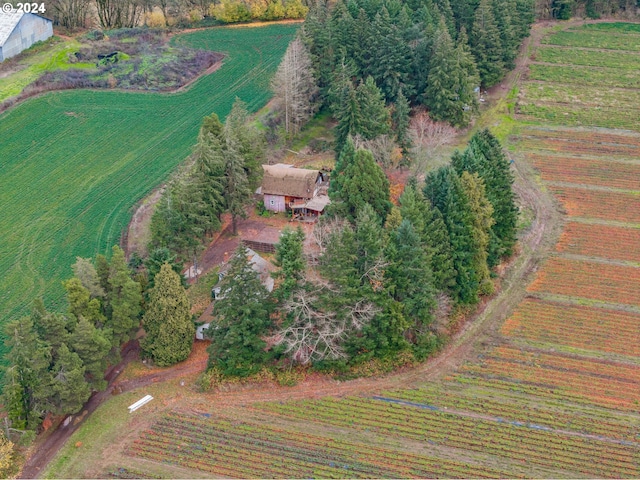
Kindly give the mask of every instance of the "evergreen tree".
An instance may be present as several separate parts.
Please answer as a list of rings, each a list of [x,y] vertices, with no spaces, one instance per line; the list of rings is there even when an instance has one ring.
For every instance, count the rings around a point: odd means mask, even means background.
[[[454,287],[454,291],[459,302],[463,304],[471,304],[476,303],[478,299],[479,281],[476,262],[479,246],[473,234],[473,214],[459,179],[452,167],[441,167],[440,169],[430,172],[427,176],[424,191],[425,196],[441,211],[449,234],[452,250],[453,266],[456,272],[456,283]]]
[[[515,17],[517,15],[516,8],[516,0],[492,0],[493,13],[500,36],[503,53],[502,58],[506,69],[511,71],[515,66],[515,60],[517,53],[520,40],[517,35],[517,27]]]
[[[341,199],[341,204],[334,206],[338,211],[342,211],[347,218],[353,221],[358,211],[367,203],[371,205],[382,223],[391,209],[388,179],[369,151],[360,149],[355,153],[354,160],[345,169],[339,192],[335,193],[334,198]]]
[[[436,121],[447,121],[455,126],[466,126],[470,119],[470,115],[476,105],[473,101],[473,79],[469,78],[468,73],[463,67],[460,61],[464,59],[455,48],[445,24],[442,20],[437,32],[433,55],[431,60],[427,86],[425,92],[425,103],[429,109],[429,115]]]
[[[383,283],[384,271],[386,264],[384,256],[385,240],[384,232],[381,226],[380,219],[370,204],[366,203],[357,213],[355,221],[355,239],[357,258],[356,256],[355,266],[359,275],[367,289],[378,291],[382,289]]]
[[[83,286],[82,282],[76,276],[62,283],[67,292],[67,299],[69,306],[69,313],[77,319],[84,318],[91,322],[94,326],[102,327],[106,321],[106,317],[103,315],[101,302],[96,298],[92,298],[89,290]]]
[[[338,123],[335,129],[335,138],[336,152],[341,152],[345,146],[349,136],[354,136],[360,128],[360,125],[364,122],[359,100],[355,89],[350,81],[346,81],[340,86],[339,100],[332,106],[333,114]]]
[[[91,394],[91,389],[85,378],[85,368],[78,354],[73,352],[63,343],[57,353],[56,360],[52,372],[53,380],[50,398],[53,408],[53,412],[59,415],[70,414],[74,414],[80,411],[85,403],[89,398]]]
[[[408,132],[410,120],[409,114],[411,110],[408,99],[404,95],[401,89],[400,89],[397,96],[392,115],[393,131],[394,131],[397,143],[402,150],[403,157],[407,159],[410,153],[412,146],[411,140]]]
[[[4,383],[2,397],[3,406],[14,428],[35,430],[40,424],[47,410],[48,397],[53,379],[49,371],[51,360],[51,347],[45,342],[38,338],[31,318],[28,317],[7,323],[4,329],[7,353],[6,358],[9,367],[4,367]]]
[[[174,271],[180,276],[183,287],[186,287],[186,282],[182,274],[183,267],[182,263],[177,260],[177,255],[173,253],[167,248],[161,248],[152,249],[147,258],[145,259],[144,264],[147,270],[148,280],[148,288],[152,288],[155,284],[155,277],[159,272],[162,266],[166,263],[168,263]]]
[[[491,229],[494,223],[493,214],[493,207],[486,197],[484,183],[477,173],[471,174],[465,171],[461,175],[460,179],[471,209],[473,213],[474,237],[478,246],[475,260],[478,277],[480,284],[480,293],[485,294],[489,294],[493,292],[493,285],[490,279],[490,272],[487,263],[488,248]]]
[[[453,260],[451,241],[447,228],[440,210],[436,207],[432,207],[428,201],[426,202],[427,208],[425,211],[425,241],[431,253],[431,264],[434,277],[434,285],[438,291],[442,291],[449,292],[456,286],[456,273]]]
[[[282,281],[278,288],[276,295],[279,300],[283,300],[290,297],[294,289],[298,287],[303,277],[306,265],[303,253],[304,233],[299,225],[295,231],[287,227],[282,231],[278,244],[276,246],[275,259],[275,263],[280,269],[277,275]]]
[[[230,267],[221,283],[221,298],[215,303],[214,312],[218,320],[217,328],[208,328],[207,333],[213,341],[208,349],[210,367],[218,366],[224,375],[241,377],[251,375],[259,370],[267,357],[265,350],[266,344],[262,338],[269,326],[269,311],[267,301],[268,293],[249,262],[244,244],[240,243],[230,262]]]
[[[339,197],[343,184],[345,171],[348,166],[354,162],[356,149],[352,138],[348,137],[345,142],[343,147],[339,154],[334,168],[331,174],[331,179],[328,192],[332,201],[336,201],[340,199]]]
[[[491,230],[488,261],[490,267],[497,265],[502,257],[510,255],[516,240],[516,231],[518,210],[515,204],[515,195],[513,191],[513,176],[510,170],[509,162],[505,155],[499,142],[489,131],[485,129],[473,135],[466,150],[461,154],[454,154],[452,161],[452,165],[460,175],[464,171],[477,174],[484,180],[486,187],[486,195],[494,210],[493,215],[495,222]]]
[[[389,133],[390,129],[390,115],[388,109],[386,108],[384,98],[379,88],[377,87],[373,78],[370,75],[366,80],[360,84],[357,90],[357,96],[360,107],[360,112],[362,116],[362,122],[353,134],[359,134],[365,139],[372,139],[383,134]]]
[[[158,366],[169,366],[184,360],[190,355],[195,332],[195,328],[191,319],[190,304],[185,291],[181,284],[180,276],[174,272],[169,264],[164,264],[156,277],[154,286],[149,295],[149,303],[143,318],[143,324],[146,335],[141,342],[141,347],[144,353],[153,359]]]
[[[411,52],[408,45],[404,42],[401,34],[397,26],[393,24],[386,8],[384,6],[376,16],[373,23],[373,31],[372,44],[376,52],[375,59],[367,73],[372,76],[385,98],[389,102],[397,102],[399,93],[402,88],[410,92],[409,76],[411,67]]]
[[[404,305],[404,314],[415,328],[427,325],[432,321],[432,311],[435,306],[435,290],[433,286],[433,280],[429,257],[422,246],[420,238],[409,220],[404,219],[399,227],[391,236],[387,254],[390,262],[387,272],[387,276],[393,298]]]
[[[113,247],[108,281],[110,286],[109,293],[109,301],[111,309],[111,316],[107,320],[106,325],[113,333],[113,346],[116,348],[130,339],[135,332],[139,325],[139,316],[141,312],[142,297],[140,284],[131,279],[129,269],[122,249],[117,245]]]
[[[483,86],[488,87],[495,85],[502,79],[505,71],[503,59],[503,48],[498,28],[496,24],[491,3],[492,0],[482,0],[476,10],[473,25],[470,36],[470,43]]]
[[[69,342],[72,349],[80,358],[85,368],[86,379],[93,391],[101,391],[105,389],[107,385],[105,378],[104,379],[107,366],[107,356],[112,347],[110,339],[110,332],[98,329],[85,318],[81,317],[78,322]]]
[[[101,284],[100,278],[91,260],[77,257],[76,262],[72,267],[75,277],[81,281],[83,287],[85,287],[93,298],[104,298],[107,294]]]
[[[357,257],[357,246],[354,232],[350,225],[346,225],[330,235],[324,252],[320,260],[320,270],[324,277],[330,279],[332,283],[336,286],[341,299],[345,299],[344,303],[348,303],[352,299],[358,296],[360,288],[360,276],[356,267]]]

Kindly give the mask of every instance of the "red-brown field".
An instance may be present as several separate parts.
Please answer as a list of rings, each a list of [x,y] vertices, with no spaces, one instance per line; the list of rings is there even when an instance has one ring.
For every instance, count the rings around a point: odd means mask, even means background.
[[[634,228],[617,227],[595,224],[588,224],[576,222],[567,222],[556,248],[558,252],[606,258],[635,262],[640,262],[640,229]]]
[[[563,139],[525,138],[519,142],[519,146],[525,150],[538,150],[571,155],[602,156],[603,157],[609,156],[614,157],[636,159],[640,157],[640,147],[623,144],[605,144],[591,143],[581,140],[574,140],[569,136]]]
[[[547,261],[535,280],[529,287],[528,291],[565,295],[592,299],[612,303],[618,303],[630,305],[640,305],[640,268],[614,265],[597,262],[578,261],[557,257],[553,257]]]
[[[640,191],[640,163],[634,164],[570,157],[562,157],[542,155],[532,153],[527,156],[532,165],[541,172],[542,179],[548,181],[556,181],[580,184],[595,185]]]
[[[506,321],[501,330],[502,334],[509,337],[548,344],[556,344],[602,352],[611,352],[616,354],[640,357],[640,342],[635,341],[640,335],[640,314],[612,310],[608,309],[564,304],[532,298],[528,298],[520,304],[512,316]]]
[[[604,191],[581,188],[562,187],[552,186],[550,188],[557,196],[562,203],[570,217],[580,217],[619,221],[621,222],[640,223],[640,195],[625,193]]]
[[[601,145],[615,146],[624,148],[624,146],[636,146],[640,148],[640,135],[636,134],[629,134],[615,133],[611,131],[606,132],[599,132],[591,130],[585,130],[554,128],[528,128],[523,131],[521,137],[525,139],[530,138],[536,139],[536,142],[551,140],[558,140],[564,143],[577,143],[586,144],[590,147]]]

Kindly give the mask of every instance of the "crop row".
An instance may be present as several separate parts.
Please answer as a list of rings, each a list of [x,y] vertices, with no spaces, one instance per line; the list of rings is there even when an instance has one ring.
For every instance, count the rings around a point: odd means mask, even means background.
[[[527,78],[533,80],[566,84],[575,84],[577,89],[581,86],[597,86],[601,88],[613,87],[622,88],[640,88],[640,70],[621,70],[610,68],[597,68],[581,66],[553,65],[533,63],[529,67]]]
[[[628,88],[621,89],[599,86],[588,86],[583,84],[579,87],[573,84],[565,84],[538,82],[528,82],[524,91],[520,95],[527,101],[532,101],[536,103],[543,102],[553,102],[574,106],[586,106],[592,109],[605,108],[616,108],[640,104],[640,89],[636,90]]]
[[[629,340],[637,337],[640,330],[640,315],[631,313],[592,307],[570,305],[529,298],[521,302],[513,314],[504,324],[501,330],[501,334],[531,341],[540,341],[553,344],[564,345],[592,350],[609,352],[632,356],[640,356],[640,341]]]
[[[479,395],[476,390],[462,391],[458,389],[450,390],[430,385],[419,389],[403,390],[383,393],[386,398],[396,398],[410,402],[435,406],[440,409],[452,409],[465,413],[470,412],[503,419],[507,421],[538,425],[559,430],[572,431],[616,439],[634,441],[640,430],[639,425],[631,425],[628,421],[609,416],[598,416],[596,420],[592,411],[587,415],[583,409],[569,412],[566,405],[562,409],[557,406],[548,405],[538,399],[507,397],[498,393],[493,397]]]
[[[607,22],[605,23],[600,23],[586,24],[579,27],[583,30],[589,31],[610,32],[617,34],[631,34],[636,35],[640,34],[640,24],[625,22]]]
[[[560,64],[564,67],[570,65],[592,67],[602,67],[607,68],[610,75],[618,70],[640,70],[640,56],[634,53],[629,53],[619,52],[614,55],[604,55],[599,51],[580,49],[569,49],[550,46],[537,48],[535,55],[534,60],[540,62]]]
[[[287,417],[293,417],[346,428],[374,431],[389,436],[397,436],[449,447],[486,453],[528,464],[565,469],[574,472],[586,472],[586,468],[596,468],[600,475],[608,476],[627,475],[637,473],[637,469],[633,464],[634,449],[624,446],[517,426],[486,420],[364,399],[345,399],[301,403],[273,404],[263,407]],[[599,464],[587,466],[595,456],[600,459]]]
[[[637,159],[640,154],[640,146],[621,144],[609,144],[598,142],[591,143],[589,139],[584,139],[579,137],[575,138],[568,136],[564,138],[542,138],[538,135],[532,135],[533,130],[528,130],[521,139],[519,143],[524,150],[533,151],[543,151],[556,154],[564,154],[580,156],[589,156],[598,158],[603,157],[607,157],[623,159]],[[618,139],[612,138],[612,143]]]
[[[524,349],[506,345],[493,348],[489,354],[493,358],[522,363],[565,371],[572,370],[581,373],[597,375],[603,377],[622,380],[627,382],[640,384],[640,368],[634,365],[608,360],[599,360],[589,357],[565,354],[534,349]]]
[[[562,187],[553,186],[551,189],[561,201],[569,216],[601,219],[632,223],[636,224],[640,223],[640,196],[626,193],[601,191],[580,188]]]
[[[528,288],[529,291],[550,293],[594,299],[605,302],[640,306],[640,268],[636,267],[614,265],[597,262],[578,261],[557,257],[552,257],[546,262],[534,281]]]
[[[478,365],[469,365],[465,367],[464,372],[486,376],[494,376],[514,382],[528,382],[545,386],[551,390],[560,389],[564,392],[590,400],[597,405],[635,411],[640,411],[640,407],[637,403],[640,399],[638,394],[639,388],[638,384],[611,378],[604,378],[586,373],[559,369],[541,365],[529,365],[507,360],[488,358]]]
[[[526,138],[536,138],[536,143],[557,140],[563,142],[559,144],[551,144],[552,149],[563,149],[558,146],[568,142],[574,142],[576,146],[582,146],[587,149],[596,148],[602,145],[626,147],[637,147],[637,150],[633,150],[629,152],[631,156],[640,155],[640,135],[627,132],[612,132],[602,133],[596,130],[579,130],[567,127],[563,128],[550,128],[530,127],[522,130],[521,135]],[[536,146],[533,143],[531,147]]]
[[[581,30],[565,30],[554,33],[542,40],[544,44],[579,47],[584,48],[592,48],[608,50],[636,51],[640,52],[640,35],[615,34],[607,31]]]
[[[542,155],[531,153],[526,156],[541,173],[543,180],[552,181],[571,182],[569,183],[603,186],[640,191],[640,164],[632,164],[600,160]]]
[[[172,413],[157,423],[133,444],[133,454],[144,455],[150,451],[160,455],[164,450],[179,451],[174,457],[174,462],[187,466],[230,476],[307,478],[313,476],[333,478],[352,477],[426,477],[442,476],[465,477],[485,477],[504,476],[505,472],[473,466],[458,462],[390,451],[370,445],[356,444],[334,439],[278,429],[269,426],[227,421],[218,417],[210,420],[181,414]],[[225,472],[220,472],[220,467],[226,468]]]
[[[624,106],[604,106],[594,108],[590,106],[568,103],[539,103],[518,103],[518,113],[554,124],[570,126],[589,126],[640,131],[640,119],[636,114],[636,108],[632,103]]]
[[[576,222],[567,222],[564,227],[563,232],[555,249],[560,252],[636,262],[640,262],[640,229],[591,224]]]

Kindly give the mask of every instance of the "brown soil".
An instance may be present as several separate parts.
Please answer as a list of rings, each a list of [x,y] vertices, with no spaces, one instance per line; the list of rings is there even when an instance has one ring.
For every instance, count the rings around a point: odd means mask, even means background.
[[[140,202],[138,207],[131,220],[125,233],[125,237],[123,241],[123,248],[128,258],[133,252],[137,252],[141,257],[147,256],[148,250],[147,246],[150,239],[150,224],[155,206],[160,200],[165,187],[160,187],[154,191]]]

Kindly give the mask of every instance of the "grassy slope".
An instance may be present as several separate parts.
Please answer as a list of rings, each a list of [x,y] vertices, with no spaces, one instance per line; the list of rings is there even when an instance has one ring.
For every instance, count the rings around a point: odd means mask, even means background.
[[[28,313],[28,306],[35,297],[42,295],[50,306],[59,305],[62,295],[61,280],[70,275],[70,267],[76,256],[91,257],[117,243],[130,217],[130,207],[165,178],[189,153],[202,118],[214,111],[224,118],[237,95],[253,110],[262,106],[270,96],[268,82],[298,25],[273,25],[264,27],[239,29],[223,28],[201,31],[175,38],[177,44],[226,52],[225,64],[214,74],[202,78],[186,92],[168,95],[78,90],[53,93],[25,102],[0,117],[0,272],[0,322]]]

